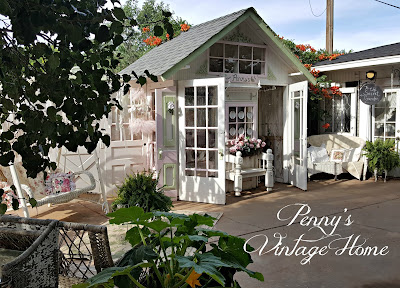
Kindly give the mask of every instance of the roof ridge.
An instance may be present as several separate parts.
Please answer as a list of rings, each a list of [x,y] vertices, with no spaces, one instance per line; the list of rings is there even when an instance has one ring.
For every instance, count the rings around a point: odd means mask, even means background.
[[[400,44],[400,42],[395,42],[397,43],[388,44],[380,46],[370,48],[354,52],[348,53],[349,54],[353,54],[365,52],[371,50],[378,49],[389,46],[393,45],[397,45]],[[346,53],[345,55],[347,55]]]
[[[216,20],[221,20],[221,19],[230,17],[236,14],[243,14],[248,10],[253,8],[254,9],[253,7],[247,7],[249,8],[242,9],[232,13],[209,20],[208,21],[197,24],[191,27],[193,29],[203,25],[209,24],[211,22],[218,21]]]

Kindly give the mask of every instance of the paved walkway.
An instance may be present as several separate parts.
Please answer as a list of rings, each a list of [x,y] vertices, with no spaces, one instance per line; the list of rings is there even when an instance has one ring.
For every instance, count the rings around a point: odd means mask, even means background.
[[[292,218],[285,221],[277,220],[277,212],[285,206],[298,203],[308,204],[311,210],[307,216],[317,216],[319,220],[324,216],[328,216],[332,223],[339,223],[333,234],[339,235],[311,243],[299,242],[297,252],[308,252],[314,246],[321,248],[337,238],[346,238],[331,243],[332,248],[336,247],[336,250],[317,250],[325,256],[316,255],[312,257],[309,263],[302,265],[300,261],[308,255],[274,256],[274,250],[263,255],[253,254],[254,262],[249,268],[263,273],[266,282],[262,283],[243,274],[238,275],[238,280],[243,288],[263,287],[281,288],[285,287],[296,288],[400,288],[400,180],[391,180],[386,183],[381,182],[350,180],[325,180],[316,182],[309,182],[309,190],[305,192],[284,184],[277,184],[272,194],[261,190],[251,193],[247,192],[241,197],[228,196],[226,206],[185,202],[181,201],[174,204],[176,210],[211,211],[224,213],[215,228],[248,239],[255,236],[250,244],[256,248],[264,244],[267,236],[269,241],[265,246],[264,253],[272,248],[279,242],[273,237],[278,233],[287,237],[282,240],[282,246],[289,246],[287,254],[294,248],[296,239],[305,234],[302,239],[319,239],[323,235],[320,229],[309,230],[306,219],[300,224],[301,216],[297,217],[292,225],[287,226],[301,206],[290,206],[282,211],[281,218]],[[104,223],[106,219],[99,206],[85,202],[76,201],[52,207],[40,207],[38,218],[51,218],[67,221],[97,224]],[[362,248],[343,251],[343,256],[334,255],[338,249],[343,248],[351,235],[349,247],[360,234],[355,245],[359,245],[367,238]],[[349,253],[368,253],[367,246],[372,247],[385,256],[349,256]],[[334,227],[321,225],[328,235]],[[352,225],[344,225],[349,214]],[[381,250],[385,245],[388,250]],[[35,212],[31,214],[35,218]]]

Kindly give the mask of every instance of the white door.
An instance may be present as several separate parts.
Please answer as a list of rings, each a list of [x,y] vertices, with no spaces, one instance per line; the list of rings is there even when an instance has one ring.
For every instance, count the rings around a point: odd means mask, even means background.
[[[289,151],[290,155],[289,174],[289,181],[295,186],[303,190],[307,190],[307,109],[308,87],[308,82],[306,81],[301,82],[289,85],[289,94],[288,109],[286,109],[286,116],[288,127],[290,127],[287,140],[289,145]]]
[[[181,200],[219,204],[225,204],[225,164],[224,160],[225,146],[225,88],[225,78],[211,78],[209,79],[198,79],[187,81],[179,81],[178,86],[179,128],[179,199]]]
[[[106,185],[107,193],[117,190],[116,185],[120,185],[123,183],[126,176],[141,171],[145,170],[146,165],[145,148],[144,144],[148,142],[147,136],[142,133],[132,133],[132,132],[129,126],[129,120],[134,118],[133,117],[132,113],[125,114],[116,107],[113,107],[109,117],[107,131],[111,138],[110,145],[106,150],[105,168],[106,170]],[[127,107],[131,108],[133,103]]]

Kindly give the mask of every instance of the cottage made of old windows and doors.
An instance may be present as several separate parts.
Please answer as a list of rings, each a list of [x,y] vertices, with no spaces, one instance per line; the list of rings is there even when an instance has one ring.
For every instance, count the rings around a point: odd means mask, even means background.
[[[239,135],[268,139],[275,156],[275,177],[277,181],[291,183],[306,190],[307,180],[306,158],[307,116],[307,96],[308,82],[315,83],[315,79],[296,57],[287,48],[252,7],[192,27],[177,37],[156,47],[119,73],[129,75],[133,71],[139,75],[146,69],[158,78],[158,82],[150,82],[142,88],[133,82],[127,106],[129,113],[114,110],[110,116],[109,123],[111,146],[107,148],[106,167],[107,183],[118,183],[133,170],[152,168],[159,173],[160,185],[165,185],[167,195],[184,200],[223,204],[230,184],[225,178],[225,168],[226,140],[235,138]],[[151,113],[155,115],[155,134],[151,127]],[[132,126],[145,133],[132,133]],[[143,100],[150,106],[150,111],[142,105]],[[143,116],[147,121],[132,119]]]

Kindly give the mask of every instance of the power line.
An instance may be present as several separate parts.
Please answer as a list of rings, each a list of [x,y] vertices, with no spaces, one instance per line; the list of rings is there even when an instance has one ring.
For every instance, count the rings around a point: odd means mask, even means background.
[[[311,12],[313,15],[313,16],[318,17],[322,16],[325,12],[326,11],[326,7],[324,10],[321,14],[317,15],[315,14],[312,8],[311,1],[312,0],[309,0],[309,4]]]
[[[400,7],[398,6],[393,5],[389,3],[384,2],[379,0],[375,0],[373,1],[379,2],[383,4],[385,4],[392,7],[399,9],[400,9]]]

